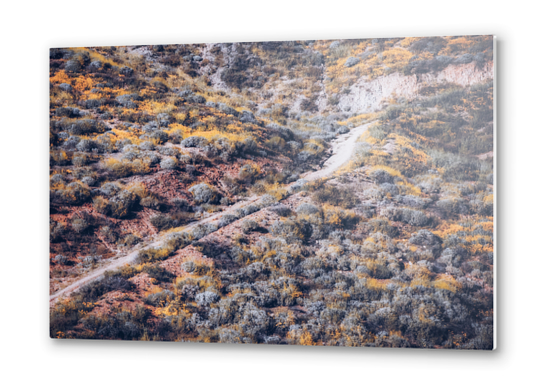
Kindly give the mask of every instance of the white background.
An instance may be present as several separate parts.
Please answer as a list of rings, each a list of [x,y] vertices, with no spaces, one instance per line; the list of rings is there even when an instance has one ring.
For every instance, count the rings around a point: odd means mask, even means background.
[[[539,381],[541,277],[539,169],[540,137],[540,77],[541,59],[539,11],[533,1],[381,1],[197,1],[191,2],[71,0],[67,1],[3,2],[0,51],[1,145],[0,231],[1,345],[0,373],[3,382],[143,382],[294,382],[424,382],[441,383],[505,381],[534,382]],[[497,238],[499,249],[499,322],[498,349],[493,352],[400,350],[270,346],[245,346],[87,341],[56,341],[48,339],[48,52],[49,47],[72,46],[219,42],[306,39],[330,39],[463,34],[496,34],[499,42],[499,227]]]

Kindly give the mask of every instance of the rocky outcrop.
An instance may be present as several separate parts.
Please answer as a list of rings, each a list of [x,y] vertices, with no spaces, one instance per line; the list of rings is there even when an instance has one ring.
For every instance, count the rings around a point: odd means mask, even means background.
[[[451,65],[440,72],[406,76],[399,73],[394,73],[387,76],[383,76],[373,80],[361,79],[350,88],[350,93],[345,95],[340,95],[338,106],[340,110],[359,113],[375,112],[385,106],[386,99],[404,97],[408,99],[418,96],[419,91],[424,87],[440,83],[453,83],[463,86],[468,86],[488,80],[493,78],[493,73],[494,69],[493,62],[488,62],[483,68],[478,68],[475,62],[463,65]]]

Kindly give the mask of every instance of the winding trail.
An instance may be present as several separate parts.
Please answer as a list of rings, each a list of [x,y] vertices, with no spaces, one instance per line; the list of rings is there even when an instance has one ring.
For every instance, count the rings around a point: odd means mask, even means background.
[[[315,180],[332,175],[332,174],[349,161],[354,151],[357,139],[366,131],[371,123],[366,123],[366,124],[353,128],[347,133],[334,140],[331,145],[333,155],[324,163],[322,169],[319,170],[306,175],[303,178],[309,181]]]
[[[355,148],[356,141],[368,128],[371,123],[367,123],[352,129],[347,133],[339,137],[331,142],[331,149],[332,155],[323,165],[322,169],[304,175],[303,179],[310,181],[329,176],[350,160]],[[119,268],[127,264],[134,263],[141,249],[147,249],[160,246],[165,236],[162,235],[152,242],[144,247],[138,247],[128,254],[113,260],[102,266],[90,272],[71,284],[55,293],[50,296],[50,305],[54,304],[59,297],[66,296],[77,291],[83,286],[98,278],[103,275],[106,271]],[[256,202],[262,198],[259,196],[254,196],[246,200],[237,203],[231,206],[226,210],[219,212],[204,219],[186,225],[183,230],[190,229],[200,224],[207,223],[219,220],[223,215],[232,213],[237,209]]]

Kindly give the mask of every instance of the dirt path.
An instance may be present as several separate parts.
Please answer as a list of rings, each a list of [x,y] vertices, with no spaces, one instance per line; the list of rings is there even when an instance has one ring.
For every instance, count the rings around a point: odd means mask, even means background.
[[[315,180],[332,174],[349,160],[353,153],[357,139],[366,131],[371,123],[367,123],[351,130],[346,134],[342,135],[331,143],[331,151],[333,154],[323,165],[323,169],[304,175],[304,180]],[[144,247],[138,248],[126,255],[113,260],[106,264],[90,272],[78,280],[50,296],[50,304],[52,305],[56,300],[62,296],[66,296],[76,291],[85,285],[103,275],[106,271],[119,268],[127,264],[133,263],[139,254],[140,250],[160,246],[164,236],[161,236],[151,243]],[[231,214],[237,209],[255,202],[262,198],[259,196],[255,196],[237,203],[231,206],[226,210],[219,212],[204,219],[190,224],[184,227],[184,231],[200,224],[207,223],[218,220],[225,214]]]
[[[367,123],[351,130],[346,134],[342,135],[331,144],[333,154],[323,165],[322,169],[311,173],[303,177],[305,179],[310,181],[329,176],[350,160],[354,150],[357,139],[366,131],[371,123]]]
[[[128,264],[133,263],[141,250],[161,246],[164,236],[160,236],[159,238],[144,247],[138,248],[126,255],[116,259],[114,259],[106,264],[90,272],[83,277],[55,293],[50,296],[50,304],[60,297],[74,292],[86,284],[94,280],[102,275],[108,270],[116,269]],[[216,221],[224,214],[231,213],[237,209],[255,202],[261,197],[259,196],[255,196],[237,203],[229,207],[227,210],[219,212],[206,218],[189,224],[184,226],[184,230],[188,230],[200,224]]]

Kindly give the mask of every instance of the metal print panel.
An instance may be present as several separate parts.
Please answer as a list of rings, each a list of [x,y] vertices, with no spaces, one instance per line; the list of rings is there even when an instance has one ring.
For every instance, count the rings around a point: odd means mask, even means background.
[[[50,337],[56,338],[282,344],[324,346],[473,349],[494,349],[493,157],[494,141],[494,36],[440,36],[372,39],[72,48],[50,49]]]

